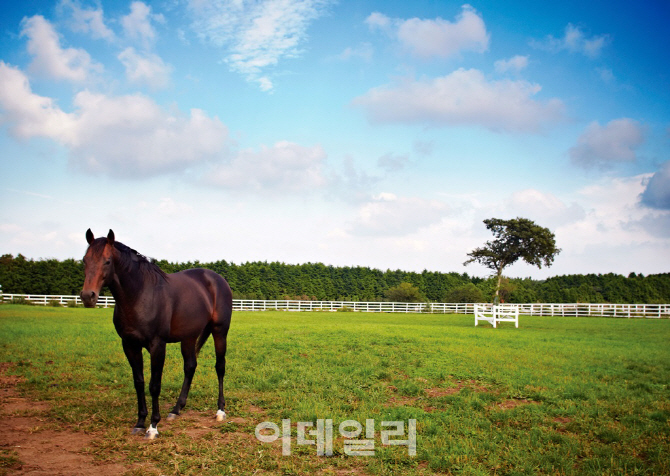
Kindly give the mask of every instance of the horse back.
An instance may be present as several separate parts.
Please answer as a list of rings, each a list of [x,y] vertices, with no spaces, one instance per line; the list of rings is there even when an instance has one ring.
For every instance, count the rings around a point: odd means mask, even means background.
[[[213,271],[201,268],[195,268],[168,275],[168,280],[172,304],[172,317],[171,334],[191,333],[187,330],[191,328],[195,332],[197,328],[201,329],[205,325],[210,324],[229,326],[232,310],[232,292],[226,280]]]

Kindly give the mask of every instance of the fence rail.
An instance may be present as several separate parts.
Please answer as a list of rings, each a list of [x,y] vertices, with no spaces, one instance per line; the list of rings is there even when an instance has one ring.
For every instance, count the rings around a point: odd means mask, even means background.
[[[400,313],[419,313],[474,314],[474,303],[413,303],[379,302],[278,300],[253,300],[235,299],[232,304],[235,311],[262,311],[266,310],[303,311],[329,311],[348,310],[358,312]],[[609,317],[628,318],[670,318],[670,304],[633,304],[536,303],[532,304],[512,304],[518,307],[520,315],[545,316]],[[63,306],[83,304],[79,296],[59,295],[1,294],[1,302],[25,302],[42,305],[57,304]],[[110,307],[115,304],[112,296],[99,296],[97,307]]]

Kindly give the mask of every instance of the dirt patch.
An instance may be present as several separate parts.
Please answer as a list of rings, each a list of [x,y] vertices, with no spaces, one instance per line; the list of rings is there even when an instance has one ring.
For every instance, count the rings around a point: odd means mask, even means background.
[[[452,395],[458,393],[461,389],[461,387],[450,387],[448,388],[432,388],[424,390],[427,396],[431,398],[437,398],[445,396]]]
[[[101,476],[122,474],[130,469],[120,464],[98,463],[92,457],[82,453],[90,445],[95,436],[83,432],[57,431],[46,428],[47,416],[50,406],[42,402],[33,402],[19,396],[15,387],[22,379],[5,373],[10,366],[3,363],[0,367],[0,446],[7,474],[56,475],[92,475]]]
[[[572,422],[573,420],[572,418],[564,417],[557,417],[553,419],[553,422],[561,424],[566,424]]]
[[[513,399],[509,400],[506,400],[495,405],[499,408],[503,410],[507,410],[515,408],[519,406],[531,404],[540,404],[540,402],[526,399]]]
[[[249,405],[246,409],[247,412],[253,414],[264,414],[265,412],[265,410],[259,407],[253,405]]]
[[[410,406],[415,406],[416,402],[418,401],[418,397],[402,396],[392,396],[385,405],[387,407]]]
[[[439,410],[434,406],[430,405],[430,399],[435,399],[446,396],[455,395],[464,389],[468,389],[474,392],[488,392],[492,389],[475,380],[470,380],[464,381],[458,380],[450,382],[455,386],[447,387],[435,387],[423,389],[425,395],[417,396],[408,396],[392,395],[384,405],[387,407],[408,406],[418,406],[428,413]],[[394,393],[398,392],[398,388],[392,385],[386,385],[387,389]],[[416,379],[426,383],[428,382],[424,379]]]

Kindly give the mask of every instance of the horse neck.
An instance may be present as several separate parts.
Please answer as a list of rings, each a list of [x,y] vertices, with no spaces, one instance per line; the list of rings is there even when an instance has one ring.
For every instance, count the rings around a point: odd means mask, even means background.
[[[131,266],[135,269],[124,270],[115,263],[115,274],[109,286],[111,292],[114,297],[115,301],[123,305],[132,305],[138,297],[144,291],[148,284],[142,274],[137,267],[136,263]]]

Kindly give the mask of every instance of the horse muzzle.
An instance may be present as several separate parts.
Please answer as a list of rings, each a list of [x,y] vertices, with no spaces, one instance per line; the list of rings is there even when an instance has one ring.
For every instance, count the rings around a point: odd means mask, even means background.
[[[87,290],[83,290],[80,294],[83,303],[86,308],[92,308],[96,306],[98,299],[98,295],[95,291]]]

